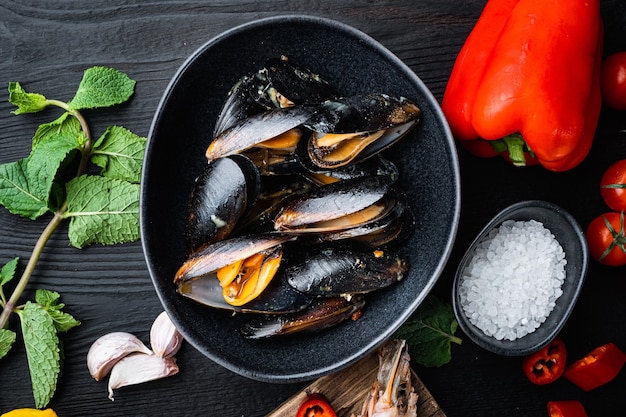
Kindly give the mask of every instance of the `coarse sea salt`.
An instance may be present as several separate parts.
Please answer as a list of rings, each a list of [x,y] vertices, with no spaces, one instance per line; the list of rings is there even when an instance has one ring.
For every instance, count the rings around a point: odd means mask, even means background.
[[[472,323],[487,335],[499,340],[514,340],[535,331],[546,319],[555,306],[557,300],[562,294],[562,285],[566,277],[565,269],[566,261],[563,249],[550,230],[544,227],[542,223],[535,220],[523,221],[508,220],[493,230],[479,242],[470,261],[463,271],[459,288],[460,303],[465,314]]]

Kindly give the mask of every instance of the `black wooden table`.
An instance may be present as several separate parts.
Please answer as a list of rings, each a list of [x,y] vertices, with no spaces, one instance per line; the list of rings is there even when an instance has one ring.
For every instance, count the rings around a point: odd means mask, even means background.
[[[135,2],[127,0],[28,0],[18,1],[0,0],[0,86],[19,80],[28,90],[66,101],[72,97],[85,69],[98,64],[123,70],[137,81],[136,93],[130,104],[87,115],[95,133],[116,123],[146,137],[155,110],[166,85],[187,56],[222,31],[259,18],[296,13],[333,18],[364,31],[383,44],[412,68],[440,101],[456,55],[484,6],[485,0],[301,1],[205,1],[193,0]],[[118,390],[114,403],[107,398],[106,383],[92,381],[85,363],[87,349],[96,338],[111,331],[129,331],[147,342],[150,324],[162,309],[147,272],[140,242],[115,246],[94,246],[81,250],[69,247],[65,225],[50,239],[24,297],[32,298],[32,288],[50,288],[62,294],[67,310],[83,323],[63,336],[66,358],[58,391],[50,405],[62,416],[184,416],[190,415],[263,416],[300,389],[304,384],[268,384],[249,380],[225,370],[185,344],[177,356],[181,371],[176,377]],[[606,210],[597,187],[603,171],[612,162],[626,155],[626,114],[603,110],[594,146],[588,158],[574,170],[556,175],[540,168],[514,169],[500,159],[480,160],[459,150],[462,184],[462,210],[456,243],[447,267],[433,292],[449,300],[452,276],[466,247],[489,219],[509,204],[526,199],[546,199],[564,207],[585,227],[592,219]],[[466,338],[462,346],[453,346],[453,362],[435,370],[416,366],[416,371],[449,417],[482,416],[545,416],[547,400],[576,398],[583,402],[590,416],[607,416],[626,408],[626,371],[608,385],[586,394],[565,380],[543,387],[533,386],[521,372],[521,358],[500,357],[482,350]],[[582,296],[562,334],[572,358],[580,357],[596,346],[611,341],[626,349],[626,268],[608,268],[592,262]],[[53,110],[34,115],[14,116],[6,90],[0,96],[0,164],[27,156],[36,127],[57,117]],[[25,353],[18,339],[18,347],[0,362],[0,413],[13,408],[34,406]],[[26,260],[46,220],[32,222],[0,210],[0,264],[17,256]],[[606,0],[601,3],[606,29],[605,51],[626,50],[626,7],[623,0]]]

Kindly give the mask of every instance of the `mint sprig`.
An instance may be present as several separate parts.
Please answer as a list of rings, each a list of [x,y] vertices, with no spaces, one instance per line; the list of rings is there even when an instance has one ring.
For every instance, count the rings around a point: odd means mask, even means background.
[[[63,114],[55,120],[39,126],[34,135],[30,154],[20,160],[0,165],[0,204],[11,213],[35,220],[47,215],[52,215],[36,243],[27,264],[7,300],[4,290],[13,282],[19,266],[19,259],[15,258],[6,263],[0,272],[0,358],[6,356],[17,339],[16,332],[7,327],[9,316],[15,312],[19,317],[29,365],[36,408],[45,408],[54,394],[61,369],[61,347],[58,334],[80,325],[79,321],[64,311],[59,293],[37,288],[34,300],[19,306],[18,303],[48,239],[62,221],[69,220],[68,236],[71,245],[79,249],[93,243],[114,244],[133,241],[139,239],[139,184],[146,139],[120,126],[110,126],[94,142],[87,121],[80,111],[109,107],[126,102],[134,93],[135,81],[116,69],[104,67],[93,67],[86,70],[74,96],[68,103],[49,99],[41,94],[28,92],[17,82],[9,83],[9,101],[16,106],[15,114],[36,113],[51,106],[63,109]]]
[[[421,365],[428,367],[438,367],[450,362],[452,358],[451,343],[461,344],[462,340],[454,334],[459,326],[450,305],[441,299],[431,294],[423,302],[413,314],[395,333],[394,338],[407,340],[411,358]]]

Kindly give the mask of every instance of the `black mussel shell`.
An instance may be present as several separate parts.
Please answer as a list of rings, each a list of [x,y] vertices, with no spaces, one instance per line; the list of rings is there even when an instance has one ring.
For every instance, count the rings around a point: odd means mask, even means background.
[[[365,304],[364,298],[360,296],[354,296],[349,298],[340,297],[318,298],[306,309],[298,313],[275,315],[266,315],[254,320],[245,323],[240,330],[241,334],[248,339],[262,339],[275,336],[299,333],[317,332],[329,328],[349,319],[354,319],[363,308]]]
[[[279,211],[281,210],[286,201],[296,198],[309,192],[314,186],[312,183],[296,175],[285,175],[281,176],[263,176],[261,179],[261,190],[257,197],[254,205],[249,209],[241,220],[233,233],[240,235],[274,231],[274,219]]]
[[[175,274],[174,281],[176,283],[187,280],[195,279],[207,275],[235,262],[249,257],[260,252],[273,248],[293,239],[293,236],[270,232],[251,235],[234,237],[219,241],[203,247],[199,250],[191,254]]]
[[[299,160],[303,167],[300,171],[301,175],[318,185],[323,185],[335,182],[358,178],[373,176],[380,176],[387,177],[392,185],[399,177],[399,171],[396,165],[389,160],[378,154],[368,159],[359,161],[353,164],[333,169],[323,168],[311,163],[307,156],[302,157],[302,150],[306,148],[306,142],[303,146],[299,146],[298,152]]]
[[[320,105],[317,114],[303,125],[314,132],[307,141],[305,150],[301,147],[299,153],[305,164],[327,169],[332,169],[349,165],[368,159],[396,143],[417,125],[421,117],[421,110],[416,104],[404,97],[392,97],[385,94],[369,94],[358,96],[345,97],[332,101],[328,101]],[[333,136],[333,140],[329,143],[322,141],[326,134],[340,134],[340,137]]]
[[[421,117],[421,111],[417,105],[405,97],[394,97],[384,94],[368,94],[362,95],[345,97],[332,101],[323,102],[318,108],[316,115],[303,124],[312,131],[324,133],[342,133],[373,132],[405,124],[410,121],[417,120]]]
[[[374,291],[388,286],[403,279],[408,269],[407,261],[398,257],[396,253],[388,249],[377,249],[365,248],[358,245],[316,245],[301,251],[300,255],[293,258],[285,265],[284,274],[289,284],[299,291],[308,294],[319,296],[337,296],[347,294],[362,294]]]
[[[339,94],[331,85],[317,74],[313,73],[310,69],[294,64],[285,57],[273,58],[266,61],[265,68],[267,72],[267,77],[270,83],[276,90],[280,94],[295,104],[314,104],[338,98]]]
[[[213,137],[217,137],[221,133],[248,117],[266,110],[266,108],[257,101],[255,96],[255,92],[264,81],[259,75],[259,73],[255,73],[243,77],[235,83],[229,92],[227,97],[221,109],[214,128]]]
[[[203,246],[228,237],[238,221],[246,211],[248,207],[252,206],[260,189],[260,176],[257,169],[250,160],[241,156],[235,155],[231,157],[218,159],[208,164],[195,182],[190,198],[189,209],[186,227],[186,234],[189,250],[194,251]]]
[[[309,306],[312,302],[314,297],[297,291],[279,276],[275,276],[270,283],[258,297],[241,306],[233,306],[225,301],[220,283],[214,273],[197,279],[180,282],[177,287],[177,292],[183,296],[210,307],[244,313],[284,314],[298,312]]]
[[[359,178],[333,183],[316,188],[305,194],[287,203],[274,221],[275,230],[303,232],[307,227],[316,223],[336,219],[359,211],[369,207],[382,199],[389,190],[391,185],[389,178],[382,176],[373,176],[371,177]]]
[[[275,137],[298,127],[311,118],[316,111],[316,108],[311,106],[293,106],[293,107],[268,110],[245,118],[223,132],[213,139],[206,152],[206,158],[210,161],[221,157],[240,153],[265,141]]]
[[[381,200],[385,205],[385,210],[377,216],[366,222],[358,224],[353,227],[345,227],[339,230],[331,228],[314,236],[313,240],[317,242],[329,242],[350,239],[374,248],[395,243],[406,238],[413,229],[414,220],[409,208],[406,195],[393,188]]]

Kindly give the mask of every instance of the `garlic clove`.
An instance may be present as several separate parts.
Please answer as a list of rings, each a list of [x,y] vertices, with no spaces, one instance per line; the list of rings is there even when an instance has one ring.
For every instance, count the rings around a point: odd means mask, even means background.
[[[142,352],[146,354],[151,354],[152,352],[144,343],[135,336],[129,333],[123,332],[114,332],[102,336],[93,342],[87,354],[87,366],[90,373],[93,378],[98,381],[107,375],[115,364],[123,358],[128,355],[135,352]]]
[[[183,338],[180,332],[178,331],[165,311],[158,315],[151,328],[150,335],[150,341],[152,349],[157,356],[164,357],[172,357],[177,353],[181,346]]]
[[[175,358],[163,358],[154,354],[134,353],[123,358],[112,368],[108,386],[109,399],[114,400],[113,395],[113,390],[125,386],[137,384],[154,380],[177,374],[179,370]]]

